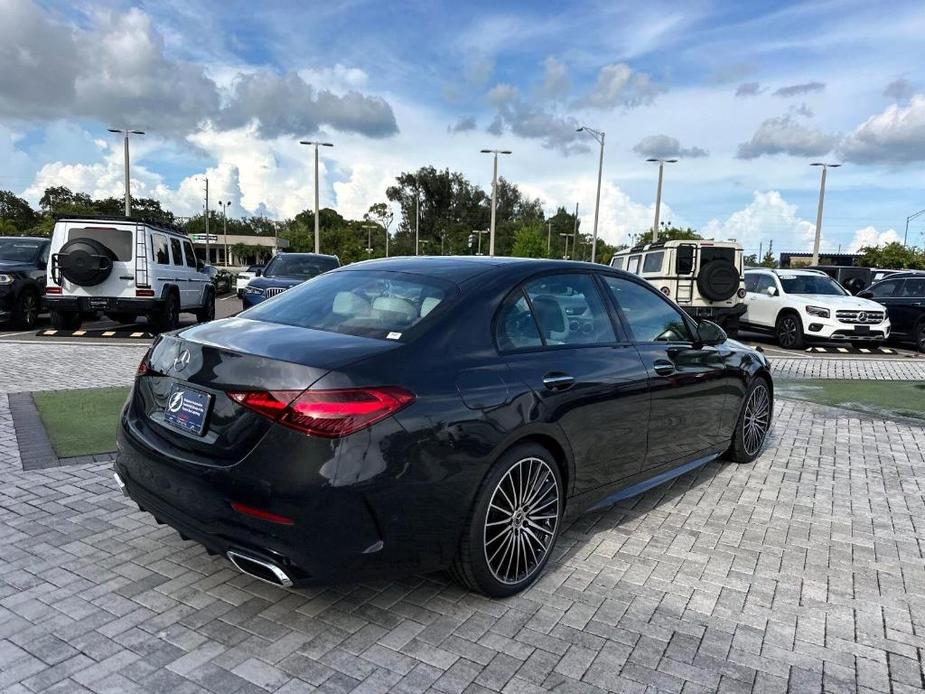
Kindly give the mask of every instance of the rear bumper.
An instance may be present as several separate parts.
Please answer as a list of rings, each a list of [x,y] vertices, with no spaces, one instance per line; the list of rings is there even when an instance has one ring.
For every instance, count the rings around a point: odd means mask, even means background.
[[[736,318],[742,316],[745,312],[747,307],[745,303],[741,303],[730,307],[698,306],[680,306],[690,316],[696,318],[717,319]]]
[[[95,297],[59,297],[45,295],[42,304],[46,309],[63,312],[76,312],[87,313],[97,311],[119,312],[140,314],[160,310],[164,300],[157,298],[105,298],[105,306],[100,299]]]

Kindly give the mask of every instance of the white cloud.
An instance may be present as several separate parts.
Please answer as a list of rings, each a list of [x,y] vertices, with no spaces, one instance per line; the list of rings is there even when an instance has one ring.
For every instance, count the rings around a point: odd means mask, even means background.
[[[658,93],[664,90],[652,82],[648,74],[640,72],[635,72],[625,63],[618,63],[603,66],[600,70],[595,84],[589,93],[577,102],[575,106],[602,109],[610,109],[618,106],[632,107],[650,103]]]
[[[396,170],[384,170],[372,164],[357,164],[352,169],[348,180],[335,182],[333,186],[337,202],[337,211],[343,216],[349,219],[360,219],[368,210],[371,205],[377,202],[386,201],[385,191],[388,186],[394,184],[395,178],[400,172]]]
[[[662,134],[645,137],[633,147],[633,151],[643,157],[664,158],[673,157],[696,158],[708,156],[709,152],[699,147],[682,147],[679,139]]]
[[[796,213],[797,207],[785,201],[778,191],[754,191],[751,203],[741,210],[735,212],[724,220],[712,219],[704,226],[702,233],[706,238],[723,239],[735,239],[748,248],[756,248],[763,241],[773,240],[777,251],[800,251],[810,249],[815,232],[815,225],[798,217]]]
[[[568,93],[570,86],[570,82],[568,74],[568,69],[566,65],[553,56],[549,56],[543,61],[544,69],[544,74],[542,91],[545,96],[552,98],[559,98],[564,96]]]
[[[803,124],[789,115],[766,119],[759,127],[749,141],[739,145],[736,156],[741,159],[753,159],[764,155],[787,154],[794,156],[815,156],[824,154],[832,150],[838,141],[836,137]]]
[[[809,82],[791,85],[779,88],[772,95],[786,98],[824,91],[826,84],[815,80]]]
[[[920,94],[912,97],[908,104],[904,106],[893,104],[880,114],[870,117],[863,123],[843,142],[840,151],[845,160],[865,164],[905,164],[925,160],[925,95]]]
[[[337,63],[329,67],[303,68],[298,71],[299,76],[306,82],[339,94],[352,90],[366,89],[369,81],[369,74],[360,68],[347,66]]]
[[[856,253],[865,247],[875,247],[882,246],[887,244],[901,241],[899,234],[893,229],[888,229],[882,232],[878,232],[876,228],[871,225],[856,231],[852,240],[849,244],[845,252],[850,253]]]

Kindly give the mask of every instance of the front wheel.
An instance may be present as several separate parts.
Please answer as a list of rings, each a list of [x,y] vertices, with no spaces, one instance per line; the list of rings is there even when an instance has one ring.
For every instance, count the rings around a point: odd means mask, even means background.
[[[739,463],[749,463],[757,458],[765,444],[772,420],[772,397],[768,382],[762,377],[754,378],[746,391],[733,435],[731,445],[725,456],[728,460]]]
[[[796,315],[792,313],[785,313],[778,318],[776,326],[776,335],[778,343],[783,349],[799,349],[803,348],[805,343],[803,329],[801,319]]]
[[[34,328],[38,317],[40,302],[39,297],[36,292],[30,289],[25,289],[17,299],[14,307],[13,318],[14,327],[25,330],[30,330]]]
[[[915,332],[915,341],[918,351],[925,353],[925,319],[919,321],[919,323],[916,327]]]
[[[452,570],[455,577],[468,588],[491,597],[506,597],[524,590],[538,578],[547,562],[556,541],[564,507],[564,493],[561,475],[557,464],[548,450],[536,444],[522,444],[506,452],[488,474],[479,491]]]

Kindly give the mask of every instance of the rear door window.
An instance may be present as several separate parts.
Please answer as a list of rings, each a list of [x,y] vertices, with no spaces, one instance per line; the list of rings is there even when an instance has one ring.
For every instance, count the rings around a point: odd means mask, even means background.
[[[155,263],[163,265],[169,265],[170,263],[168,244],[166,236],[162,234],[156,233],[152,235],[152,252]]]
[[[690,341],[690,333],[685,320],[681,313],[658,292],[626,279],[605,276],[605,281],[613,297],[623,314],[636,342],[669,342]]]
[[[913,279],[906,279],[902,292],[902,297],[914,297],[918,298],[925,297],[925,278],[917,278]]]
[[[751,292],[753,293],[757,291],[758,279],[758,275],[752,273],[745,276],[745,287],[747,292]]]
[[[889,280],[877,284],[870,289],[872,296],[876,298],[884,298],[902,294],[896,291],[903,284],[903,280]]]
[[[641,256],[637,255],[629,256],[627,263],[627,271],[633,274],[638,274],[640,261]]]
[[[183,265],[182,249],[180,240],[175,238],[170,238],[171,251],[172,257],[172,265]]]
[[[85,228],[71,228],[68,232],[68,241],[81,238],[88,238],[103,244],[113,255],[116,261],[130,261],[133,256],[133,231],[103,227],[87,227]]]

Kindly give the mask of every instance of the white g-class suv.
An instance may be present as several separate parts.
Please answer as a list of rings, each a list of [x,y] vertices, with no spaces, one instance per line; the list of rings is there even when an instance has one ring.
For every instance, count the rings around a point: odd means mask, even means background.
[[[746,311],[740,321],[743,326],[755,330],[774,333],[780,346],[789,349],[801,349],[807,340],[851,342],[857,346],[886,341],[890,332],[890,323],[883,305],[851,295],[825,273],[816,270],[772,269],[745,269]]]
[[[215,291],[185,232],[177,228],[121,217],[73,217],[60,217],[56,222],[51,239],[44,303],[49,310],[53,327],[60,330],[78,330],[84,316],[100,311],[117,322],[130,323],[143,314],[157,330],[172,330],[178,326],[180,312],[194,312],[198,321],[213,320],[215,308]]]

